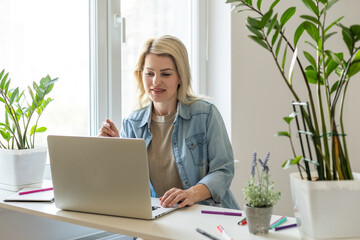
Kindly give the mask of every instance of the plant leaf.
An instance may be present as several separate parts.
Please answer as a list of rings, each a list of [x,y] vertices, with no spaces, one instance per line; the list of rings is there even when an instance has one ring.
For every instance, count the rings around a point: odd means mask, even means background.
[[[349,28],[346,27],[341,24],[336,24],[342,28],[342,33],[343,39],[348,49],[350,54],[352,54],[353,49],[354,45],[353,47],[354,42],[353,41],[353,37],[351,32]]]
[[[282,164],[282,168],[285,169],[287,169],[292,166],[299,164],[300,161],[303,157],[300,155],[293,159],[290,159],[286,161]]]
[[[340,58],[342,59],[339,59],[339,55],[334,53],[330,50],[326,50],[325,52],[328,56],[329,57],[335,62],[340,65],[343,66],[342,60],[344,59]]]
[[[273,29],[276,24],[277,26],[277,12],[272,19],[268,26],[267,35],[269,35],[272,30]]]
[[[9,102],[9,106],[11,106],[16,98],[19,92],[19,88],[17,88],[11,93],[11,97]]]
[[[36,131],[37,132],[44,132],[48,129],[45,127],[39,127],[41,128],[37,128]]]
[[[5,94],[6,96],[10,85],[11,79],[9,79],[5,84],[4,90]]]
[[[253,33],[257,36],[262,39],[264,39],[263,33],[257,29],[249,25],[246,25],[247,28]]]
[[[276,49],[275,53],[277,57],[281,46],[281,44],[283,39],[281,36],[281,39],[280,37],[277,45]]]
[[[322,26],[321,22],[316,18],[312,16],[306,15],[301,15],[300,17],[306,20],[308,20],[314,23],[315,24],[319,24],[317,25]]]
[[[311,11],[318,17],[319,17],[319,11],[315,3],[311,0],[302,0],[302,1],[307,8]]]
[[[291,7],[287,9],[282,15],[280,19],[280,25],[282,29],[283,27],[286,23],[294,14],[296,10],[296,7]]]
[[[339,18],[332,23],[325,29],[325,33],[330,29],[344,18],[344,16],[343,16]]]
[[[264,28],[268,23],[270,18],[271,18],[273,12],[274,11],[270,10],[268,12],[264,14],[261,20],[261,28]]]
[[[320,37],[318,28],[311,22],[307,21],[303,22],[303,24],[304,28],[312,39],[317,43],[319,42]]]
[[[272,45],[274,45],[280,32],[281,29],[282,28],[278,27],[272,38]]]
[[[349,78],[353,76],[359,72],[360,70],[360,61],[353,63],[351,63],[351,64],[348,71],[348,76]]]
[[[306,69],[305,74],[307,78],[307,81],[312,84],[317,84],[319,79],[319,77],[320,77],[320,84],[323,85],[324,83],[321,77],[321,76],[318,75],[318,72],[313,70],[307,70]]]
[[[273,9],[280,1],[281,0],[275,0],[271,5],[269,9]]]
[[[268,50],[270,49],[268,47],[267,44],[263,41],[264,40],[256,36],[252,35],[248,36],[257,43]]]
[[[338,86],[339,82],[339,80],[335,82],[331,88],[330,92],[330,96],[333,92],[335,92]]]
[[[282,65],[282,70],[284,71],[286,59],[288,46],[286,45],[283,56]]]
[[[0,89],[4,90],[4,86],[7,79],[9,73],[6,73],[4,77],[3,77],[1,81],[1,78],[4,73],[5,69],[1,72],[1,77],[0,78],[1,82],[0,85]]]
[[[261,28],[261,21],[258,20],[254,18],[250,17],[249,18],[248,16],[247,21],[248,24],[256,29],[260,30]]]
[[[282,136],[289,137],[290,139],[290,134],[288,132],[284,131],[280,131],[278,132],[274,135],[275,137]]]
[[[327,10],[329,10],[335,3],[339,1],[340,0],[330,0],[328,3]]]
[[[258,0],[257,3],[257,9],[260,10],[261,8],[262,0]]]
[[[332,36],[338,33],[336,32],[331,32],[333,33],[326,34],[324,37],[324,42],[325,42]]]
[[[316,61],[313,56],[309,53],[305,51],[304,52],[303,51],[304,55],[306,58],[314,68],[315,69],[317,69],[317,66]]]
[[[305,29],[304,28],[303,23],[301,23],[296,30],[294,36],[294,44],[295,48],[296,46],[298,42],[298,41],[302,35]]]

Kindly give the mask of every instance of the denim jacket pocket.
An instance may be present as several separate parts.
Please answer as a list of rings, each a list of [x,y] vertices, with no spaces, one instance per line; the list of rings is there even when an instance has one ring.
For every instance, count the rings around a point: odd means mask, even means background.
[[[200,166],[204,165],[207,161],[207,142],[205,133],[200,133],[186,139],[186,144],[192,156],[193,161],[195,166]]]

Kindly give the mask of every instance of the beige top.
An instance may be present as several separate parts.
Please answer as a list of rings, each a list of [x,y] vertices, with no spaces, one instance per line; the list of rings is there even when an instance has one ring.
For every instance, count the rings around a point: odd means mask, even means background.
[[[148,155],[149,167],[150,179],[152,183],[158,197],[162,197],[166,191],[174,187],[178,188],[183,189],[183,188],[177,169],[172,149],[171,140],[172,134],[174,130],[174,126],[173,123],[175,118],[176,112],[165,116],[158,116],[152,113],[152,119],[150,128],[153,136],[152,140],[148,147]]]

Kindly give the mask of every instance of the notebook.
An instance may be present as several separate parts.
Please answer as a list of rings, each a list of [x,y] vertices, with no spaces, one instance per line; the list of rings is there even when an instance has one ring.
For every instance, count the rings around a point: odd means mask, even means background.
[[[4,202],[53,202],[54,200],[54,194],[52,190],[48,191],[44,191],[31,193],[27,194],[20,195],[21,192],[26,192],[36,190],[38,189],[32,188],[24,188],[17,192],[16,192],[4,199]]]
[[[159,199],[151,198],[146,145],[145,141],[141,139],[130,139],[98,137],[60,136],[49,135],[47,139],[54,192],[56,206],[61,209],[126,217],[145,219],[153,219],[160,216],[177,209],[176,207],[172,208],[165,208],[161,207]]]

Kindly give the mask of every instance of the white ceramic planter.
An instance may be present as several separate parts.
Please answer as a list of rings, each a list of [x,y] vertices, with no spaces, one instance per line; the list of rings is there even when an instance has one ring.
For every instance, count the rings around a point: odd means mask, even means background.
[[[13,191],[18,191],[22,188],[29,187],[40,187],[43,181],[44,172],[45,168],[47,152],[47,147],[39,147],[34,149],[14,150],[0,149],[0,188],[3,189]]]
[[[303,239],[360,239],[360,174],[354,173],[354,181],[308,181],[300,179],[299,173],[290,173],[291,189],[295,216],[299,226],[300,233]]]

